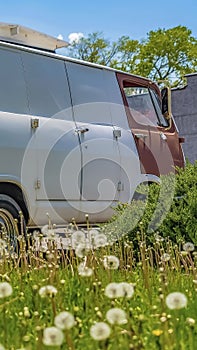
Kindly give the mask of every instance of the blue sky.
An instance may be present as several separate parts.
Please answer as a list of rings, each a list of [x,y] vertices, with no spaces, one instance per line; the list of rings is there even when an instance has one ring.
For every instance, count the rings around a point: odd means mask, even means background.
[[[112,0],[94,0],[90,1],[86,0],[81,1],[73,0],[0,0],[0,21],[3,22],[20,24],[46,33],[50,35],[57,36],[61,34],[65,40],[68,40],[68,35],[73,32],[81,32],[85,35],[97,31],[103,32],[105,37],[111,40],[115,40],[123,35],[127,35],[134,39],[140,39],[145,38],[147,33],[151,30],[155,30],[159,28],[170,28],[179,25],[183,25],[192,30],[193,36],[197,37],[197,0],[137,0]]]

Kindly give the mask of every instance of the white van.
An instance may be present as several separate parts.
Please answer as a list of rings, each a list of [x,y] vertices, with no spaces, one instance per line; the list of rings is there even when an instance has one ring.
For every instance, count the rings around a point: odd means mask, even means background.
[[[113,214],[113,208],[119,201],[126,202],[131,200],[138,184],[150,182],[159,182],[160,175],[174,170],[174,166],[184,166],[184,159],[177,130],[172,118],[165,118],[161,111],[161,95],[157,85],[147,79],[86,62],[62,56],[55,53],[56,48],[66,45],[65,42],[17,25],[0,24],[0,223],[8,229],[15,227],[14,218],[18,218],[19,210],[23,213],[26,224],[30,227],[41,226],[47,223],[47,212],[54,224],[63,225],[74,217],[77,222],[83,222],[87,212],[91,222],[104,222]]]

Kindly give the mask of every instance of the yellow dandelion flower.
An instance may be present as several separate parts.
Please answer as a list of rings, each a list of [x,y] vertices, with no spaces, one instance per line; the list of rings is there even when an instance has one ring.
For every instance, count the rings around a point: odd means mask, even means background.
[[[156,329],[152,331],[152,334],[156,336],[160,336],[163,332],[163,331],[159,329]]]

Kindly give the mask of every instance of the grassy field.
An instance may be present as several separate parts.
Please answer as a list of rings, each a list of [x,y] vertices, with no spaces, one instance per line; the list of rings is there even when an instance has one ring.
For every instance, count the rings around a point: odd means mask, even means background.
[[[130,204],[118,206],[115,215],[110,222],[95,229],[91,228],[86,215],[87,226],[85,230],[79,229],[74,221],[66,228],[64,243],[57,240],[54,228],[49,219],[49,224],[42,228],[42,232],[34,232],[33,237],[29,234],[24,238],[23,231],[18,237],[18,252],[10,246],[8,234],[1,226],[0,250],[0,350],[43,350],[47,349],[96,350],[197,350],[197,182],[197,162],[193,165],[188,163],[184,170],[180,169],[175,177],[169,176],[162,178],[162,186],[152,185],[148,187],[148,197],[146,201],[134,201]],[[147,194],[147,186],[140,188],[141,193]]]
[[[193,244],[189,242],[174,243],[168,238],[164,239],[157,233],[151,246],[147,246],[146,235],[142,232],[138,234],[138,245],[134,248],[132,242],[126,237],[112,244],[103,232],[88,227],[85,231],[77,229],[74,224],[69,226],[66,235],[67,250],[57,249],[53,229],[45,227],[43,231],[48,237],[48,241],[43,241],[43,234],[35,233],[33,244],[29,245],[26,251],[23,236],[18,237],[20,252],[19,256],[6,247],[4,233],[0,242],[1,257],[0,262],[0,349],[15,350],[73,349],[82,350],[103,349],[114,350],[123,349],[180,350],[195,350],[197,346],[197,269],[197,253]]]

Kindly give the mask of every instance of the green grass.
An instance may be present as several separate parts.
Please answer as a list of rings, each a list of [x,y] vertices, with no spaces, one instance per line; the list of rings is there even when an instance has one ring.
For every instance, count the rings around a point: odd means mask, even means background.
[[[188,164],[185,170],[180,170],[173,181],[170,177],[164,178],[161,190],[153,185],[149,189],[147,202],[134,202],[130,205],[119,205],[116,215],[107,225],[101,226],[99,231],[91,231],[87,220],[87,229],[83,232],[76,232],[77,228],[74,223],[67,228],[66,235],[70,248],[63,250],[57,249],[53,235],[53,227],[44,233],[50,237],[46,246],[40,248],[39,244],[44,239],[42,234],[35,235],[33,243],[37,242],[37,251],[29,242],[26,250],[23,237],[19,236],[19,254],[12,253],[9,243],[4,248],[4,243],[7,239],[5,231],[1,231],[0,252],[0,345],[0,350],[40,350],[51,349],[90,350],[94,349],[117,350],[196,350],[197,338],[197,253],[196,249],[197,225],[197,189],[197,164]],[[59,331],[55,328],[64,337],[58,346],[44,344],[54,339],[44,335],[47,328],[56,326],[56,316],[65,311],[70,312],[74,317],[75,323],[72,328]],[[117,283],[126,282],[134,292],[131,298],[126,294],[112,298],[106,295],[106,287],[115,282]],[[108,311],[115,308],[125,311],[123,321],[112,324]],[[91,327],[99,322],[103,322],[107,330],[100,333],[101,340],[95,340]],[[174,292],[183,293],[177,297],[181,304],[174,304],[174,310],[165,299]],[[50,286],[45,297],[40,296],[40,288],[52,285],[57,293],[50,293]],[[155,223],[152,216],[162,218],[160,225],[154,230],[150,228],[149,222]],[[112,255],[112,264],[106,267],[106,259]],[[158,203],[160,190],[164,193],[163,200]],[[173,197],[168,195],[173,188]],[[113,263],[113,256],[118,258]],[[164,208],[168,208],[164,216]],[[12,286],[12,293],[8,289]],[[183,246],[186,241],[189,245]],[[1,284],[7,282],[7,286]]]
[[[13,288],[13,294],[0,300],[0,343],[7,349],[72,349],[82,350],[87,349],[148,349],[176,350],[185,349],[195,350],[197,342],[197,326],[195,322],[197,313],[197,287],[196,256],[195,252],[182,252],[182,246],[179,247],[167,239],[160,241],[156,240],[151,247],[147,247],[145,242],[139,239],[138,252],[137,258],[130,241],[126,239],[108,246],[89,250],[84,258],[79,258],[71,250],[67,254],[56,250],[53,242],[49,242],[48,253],[34,252],[30,248],[26,254],[23,250],[19,258],[2,255],[0,266],[0,275],[1,281],[7,281]],[[60,346],[45,346],[42,341],[44,328],[54,326],[54,317],[62,311],[69,311],[75,317],[75,325],[70,330],[64,331],[64,343]],[[134,287],[134,294],[130,299],[125,296],[112,299],[105,295],[105,287],[112,282],[124,282],[131,283]],[[111,331],[110,336],[104,340],[98,341],[93,339],[90,334],[90,327],[96,322],[105,322],[109,324]],[[165,303],[166,296],[172,292],[182,292],[187,298],[187,306],[180,309],[170,310]],[[111,325],[106,319],[106,311],[116,307],[126,311],[127,323],[119,325]],[[103,258],[110,255],[118,257],[120,264],[118,269],[105,269],[103,262]],[[81,277],[78,272],[78,266],[83,261],[94,271],[90,277]],[[39,296],[40,287],[51,285],[57,289],[57,294],[44,297]],[[169,254],[169,261],[162,261],[164,252]]]

